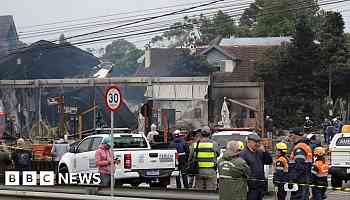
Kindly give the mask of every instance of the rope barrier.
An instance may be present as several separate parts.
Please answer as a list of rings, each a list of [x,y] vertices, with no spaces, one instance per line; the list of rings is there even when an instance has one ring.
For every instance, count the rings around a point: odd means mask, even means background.
[[[274,183],[278,183],[284,185],[284,184],[288,184],[302,186],[315,187],[323,189],[326,188],[327,190],[340,191],[350,192],[350,187],[334,187],[321,185],[311,184],[305,183],[287,182],[278,181],[274,181]],[[240,178],[234,178],[232,177],[229,179],[234,180],[250,181],[254,181],[267,182],[268,179],[262,179],[246,178],[248,179]],[[224,178],[224,179],[228,179],[226,175]],[[328,185],[328,179],[327,181],[327,185]]]

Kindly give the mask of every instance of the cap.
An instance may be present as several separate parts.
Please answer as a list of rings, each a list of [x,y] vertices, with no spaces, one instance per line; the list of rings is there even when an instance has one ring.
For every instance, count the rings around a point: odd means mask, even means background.
[[[252,140],[258,142],[261,140],[260,136],[256,134],[249,134],[248,136],[248,140]]]
[[[211,132],[211,131],[210,127],[206,126],[201,129],[201,130],[203,134],[210,134]]]
[[[110,146],[111,148],[112,144],[111,137],[110,136],[105,138],[104,138],[102,142],[102,144],[105,144]]]
[[[293,128],[289,129],[289,132],[290,134],[294,134],[299,136],[303,136],[304,135],[303,130],[302,128],[298,127],[297,128]]]

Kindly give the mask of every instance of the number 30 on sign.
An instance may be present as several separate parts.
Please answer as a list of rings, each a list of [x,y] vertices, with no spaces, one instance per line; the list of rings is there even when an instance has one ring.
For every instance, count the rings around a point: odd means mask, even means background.
[[[116,86],[110,86],[107,90],[106,92],[105,101],[106,106],[108,110],[112,112],[116,112],[121,108],[122,104],[122,95],[120,89]]]

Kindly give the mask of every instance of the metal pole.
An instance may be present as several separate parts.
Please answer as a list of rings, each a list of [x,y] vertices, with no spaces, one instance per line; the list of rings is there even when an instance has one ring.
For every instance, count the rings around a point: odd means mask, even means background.
[[[38,121],[39,137],[43,137],[42,133],[41,124],[42,119],[41,112],[41,87],[39,87],[39,97],[38,112],[38,119],[39,117]]]
[[[329,67],[329,83],[328,94],[329,102],[326,103],[329,103],[329,116],[333,116],[333,109],[332,94],[332,68],[330,64]]]
[[[111,112],[111,140],[112,145],[111,147],[112,159],[112,163],[110,168],[111,170],[111,195],[113,198],[114,194],[114,175],[113,171],[115,170],[113,170],[114,164],[114,153],[113,149],[114,145],[114,139],[113,135],[114,129],[114,112]]]

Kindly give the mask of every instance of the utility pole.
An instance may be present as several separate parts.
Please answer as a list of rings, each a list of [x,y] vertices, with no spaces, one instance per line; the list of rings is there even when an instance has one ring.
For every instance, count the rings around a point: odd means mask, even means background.
[[[327,103],[329,107],[329,116],[333,116],[333,107],[332,92],[332,67],[333,66],[329,65],[329,82],[328,95],[328,99]]]

